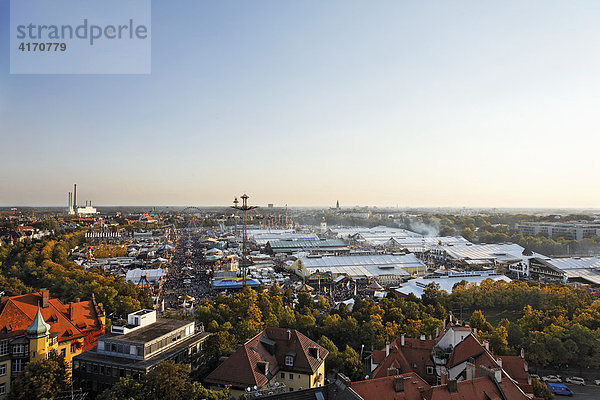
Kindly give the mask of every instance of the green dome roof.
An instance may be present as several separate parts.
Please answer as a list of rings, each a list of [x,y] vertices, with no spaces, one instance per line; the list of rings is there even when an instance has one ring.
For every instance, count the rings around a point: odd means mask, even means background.
[[[41,313],[41,308],[40,310],[39,305],[37,312],[33,322],[26,330],[26,335],[31,338],[39,338],[47,335],[50,331],[50,325],[45,322]]]

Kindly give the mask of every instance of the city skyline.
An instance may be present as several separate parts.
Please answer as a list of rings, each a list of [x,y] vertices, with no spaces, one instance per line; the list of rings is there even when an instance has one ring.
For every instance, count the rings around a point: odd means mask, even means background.
[[[175,4],[152,2],[152,72],[148,75],[9,75],[9,57],[0,58],[0,168],[0,206],[65,206],[74,181],[80,189],[80,204],[89,199],[97,206],[156,205],[226,205],[246,191],[252,203],[303,206],[334,206],[336,199],[344,206],[595,208],[600,206],[600,189],[596,183],[600,162],[591,152],[600,145],[597,111],[600,101],[598,2],[509,1],[491,5],[469,0],[458,4],[407,2],[295,2],[211,3],[186,1]],[[0,51],[8,54],[9,2],[0,3]]]

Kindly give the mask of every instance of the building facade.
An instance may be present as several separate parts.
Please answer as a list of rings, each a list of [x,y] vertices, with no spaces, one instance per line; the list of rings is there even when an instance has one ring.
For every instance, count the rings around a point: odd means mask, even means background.
[[[50,292],[43,288],[40,292],[24,295],[7,297],[0,299],[0,395],[9,393],[12,382],[23,370],[27,363],[46,358],[50,352],[55,352],[64,358],[70,370],[73,357],[95,346],[97,337],[104,333],[105,319],[104,312],[101,304],[97,304],[93,298],[89,301],[81,301],[77,300],[66,305],[57,299],[50,299]]]
[[[524,222],[516,225],[516,229],[527,235],[535,236],[539,234],[545,235],[551,238],[563,237],[569,240],[581,240],[585,238],[591,238],[594,236],[600,236],[600,223],[578,222]]]
[[[232,397],[236,398],[245,393],[261,390],[269,385],[276,387],[285,386],[287,392],[291,392],[323,386],[325,379],[325,361],[329,351],[296,330],[283,328],[267,328],[260,333],[242,345],[226,359],[205,379],[204,383],[212,388],[218,389],[230,385],[230,393]]]
[[[128,377],[138,380],[162,361],[171,361],[188,364],[194,369],[198,364],[203,344],[210,334],[203,331],[203,326],[198,326],[192,321],[157,318],[155,310],[141,310],[128,315],[128,323],[123,326],[113,326],[110,333],[99,337],[97,341],[97,347],[75,357],[73,361],[73,375],[76,383],[85,391],[97,394],[117,383],[121,377]]]

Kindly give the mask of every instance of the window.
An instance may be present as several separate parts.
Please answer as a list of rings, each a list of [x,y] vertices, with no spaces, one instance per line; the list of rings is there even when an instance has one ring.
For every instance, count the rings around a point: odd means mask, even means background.
[[[431,366],[427,366],[426,369],[426,374],[431,375],[433,375],[434,371],[434,368]]]
[[[71,353],[75,353],[76,351],[76,344],[74,343],[71,344],[71,350],[70,348]]]
[[[281,379],[285,379],[285,373],[281,373],[280,376]]]
[[[66,355],[66,349],[64,348],[62,350],[61,348],[60,354],[62,358],[63,356],[63,359]]]
[[[293,374],[290,373],[289,376],[289,380],[293,380],[294,378]]]
[[[294,357],[290,355],[286,355],[285,358],[285,365],[288,366],[293,366],[294,361]]]
[[[7,355],[9,351],[9,345],[8,340],[3,340],[1,341],[0,342],[0,355]]]
[[[25,345],[23,344],[16,344],[14,345],[13,346],[13,354],[24,354],[25,350]]]
[[[2,395],[6,394],[6,385],[7,384],[3,383],[1,384],[0,385],[0,395]]]
[[[0,376],[2,376],[6,375],[6,363],[2,364],[0,364]]]
[[[23,360],[21,359],[16,359],[12,361],[12,372],[19,373],[22,371],[23,367]]]

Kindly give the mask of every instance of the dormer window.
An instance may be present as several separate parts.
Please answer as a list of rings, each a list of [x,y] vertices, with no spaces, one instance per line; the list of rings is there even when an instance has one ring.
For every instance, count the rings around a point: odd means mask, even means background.
[[[285,365],[290,367],[293,366],[294,362],[294,357],[291,355],[286,355],[285,358]]]

